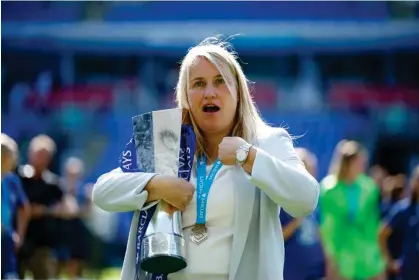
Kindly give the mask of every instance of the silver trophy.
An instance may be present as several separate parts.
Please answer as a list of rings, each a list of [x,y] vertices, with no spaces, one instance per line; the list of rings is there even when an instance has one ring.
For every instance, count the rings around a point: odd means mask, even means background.
[[[185,117],[186,113],[180,109],[171,109],[167,110],[155,111],[145,114],[133,118],[134,130],[134,135],[138,167],[144,172],[153,172],[161,174],[178,176],[181,132],[182,121]],[[151,273],[170,274],[185,268],[187,265],[185,255],[185,242],[182,231],[181,214],[179,211],[174,212],[171,206],[163,201],[160,200],[147,228],[142,244],[142,249],[140,264],[142,270]]]

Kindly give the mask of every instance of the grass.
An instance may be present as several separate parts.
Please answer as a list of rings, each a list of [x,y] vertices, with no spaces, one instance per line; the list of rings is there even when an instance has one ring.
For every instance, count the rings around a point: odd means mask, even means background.
[[[107,268],[102,271],[101,276],[99,279],[102,280],[109,280],[120,279],[121,268]]]

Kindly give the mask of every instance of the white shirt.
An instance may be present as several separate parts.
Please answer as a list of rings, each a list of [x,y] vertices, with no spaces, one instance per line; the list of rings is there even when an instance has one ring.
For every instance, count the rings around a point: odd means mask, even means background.
[[[190,233],[193,226],[196,222],[196,191],[193,198],[182,214],[184,239],[185,237],[187,266],[183,271],[169,275],[168,280],[193,280],[197,279],[210,280],[221,280],[228,279],[231,252],[233,239],[234,207],[235,186],[234,185],[234,172],[235,166],[222,166],[217,173],[209,192],[206,213],[206,221],[208,232],[208,239],[199,245],[192,242],[190,238]],[[191,177],[190,182],[196,186],[196,168],[194,168]],[[206,175],[208,175],[213,165],[206,167]]]

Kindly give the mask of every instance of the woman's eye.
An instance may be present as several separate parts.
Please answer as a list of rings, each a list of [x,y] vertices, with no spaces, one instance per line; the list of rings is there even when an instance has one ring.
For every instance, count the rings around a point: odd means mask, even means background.
[[[217,78],[216,80],[216,84],[224,84],[225,82],[223,78]]]
[[[204,86],[204,82],[200,81],[198,81],[194,83],[193,86],[196,87],[200,87]]]

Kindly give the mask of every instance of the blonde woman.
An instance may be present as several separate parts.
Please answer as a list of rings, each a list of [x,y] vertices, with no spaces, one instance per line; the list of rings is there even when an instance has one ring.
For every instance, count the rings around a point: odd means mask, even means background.
[[[367,152],[359,142],[343,140],[337,146],[331,168],[331,172],[321,183],[320,208],[320,225],[322,241],[325,251],[329,268],[330,279],[360,279],[379,280],[383,278],[384,264],[379,248],[377,237],[380,219],[379,190],[372,179],[364,174],[367,157]]]
[[[186,243],[188,265],[184,270],[169,275],[168,279],[232,280],[283,279],[284,243],[279,220],[279,206],[295,217],[302,217],[311,213],[317,204],[319,193],[319,184],[306,170],[296,153],[290,135],[283,129],[270,127],[264,123],[252,101],[247,80],[234,53],[227,50],[227,45],[211,37],[189,51],[182,61],[176,93],[178,107],[189,109],[197,139],[197,150],[192,175],[189,182],[176,177],[144,173],[123,173],[117,169],[101,176],[93,188],[93,202],[103,209],[109,211],[128,211],[141,210],[146,203],[162,199],[183,212],[183,231]],[[199,245],[190,241],[191,230],[197,222],[195,189],[197,178],[204,180],[213,167],[219,167],[211,186],[207,201],[205,221],[208,239]],[[132,225],[121,277],[125,280],[133,280],[135,273],[135,229],[138,222],[134,218]]]

